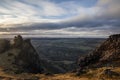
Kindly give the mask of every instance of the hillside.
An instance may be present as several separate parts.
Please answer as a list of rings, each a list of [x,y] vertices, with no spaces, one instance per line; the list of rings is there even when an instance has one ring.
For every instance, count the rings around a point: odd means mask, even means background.
[[[93,68],[95,69],[105,67],[107,68],[108,67],[116,68],[117,66],[119,69],[120,65],[119,62],[120,64],[120,34],[116,34],[114,35],[109,36],[109,38],[105,41],[91,53],[85,56],[86,57],[81,57],[78,62],[79,65],[78,74],[79,75],[86,72],[88,69],[93,69]],[[109,72],[110,71],[111,73],[111,70],[109,70],[108,69],[108,74]]]
[[[22,36],[18,35],[19,36],[15,36],[14,39],[11,40],[3,39],[0,40],[0,68],[3,68],[6,73],[12,73],[17,74],[26,72],[24,73],[64,73],[65,71],[60,67],[51,63],[48,61],[46,61],[40,58],[40,56],[36,51],[34,47],[32,45],[30,39],[23,39]]]
[[[59,74],[48,75],[42,74],[32,74],[28,73],[14,74],[7,74],[3,72],[5,71],[2,71],[1,67],[0,69],[0,80],[120,80],[120,76],[119,75],[115,75],[111,74],[113,75],[109,74],[111,75],[105,74],[105,70],[109,68],[107,67],[108,68],[104,67],[103,68],[91,69],[86,73],[79,76],[75,76],[77,75],[74,73]],[[117,73],[120,73],[120,68],[116,68],[118,67],[115,68],[111,70],[115,72]]]
[[[65,73],[64,69],[48,60],[48,58],[44,59],[41,59],[40,55],[37,52],[32,45],[30,39],[24,39],[19,35],[17,36],[12,40],[1,39],[0,42],[0,79],[3,80],[13,80],[11,79],[20,80],[120,80],[120,39],[120,34],[115,34],[117,35],[112,35],[107,39],[91,53],[84,56],[80,57],[79,62],[78,60],[79,67],[77,70],[77,74],[76,71],[70,72]],[[58,74],[59,73],[61,74]]]
[[[6,72],[20,73],[25,72],[40,73],[44,70],[42,69],[40,59],[33,46],[31,45],[30,40],[31,39],[25,39],[25,40],[19,35],[17,36],[15,36],[13,40],[10,41],[10,40],[1,39],[0,42],[0,66],[5,69],[3,70]]]

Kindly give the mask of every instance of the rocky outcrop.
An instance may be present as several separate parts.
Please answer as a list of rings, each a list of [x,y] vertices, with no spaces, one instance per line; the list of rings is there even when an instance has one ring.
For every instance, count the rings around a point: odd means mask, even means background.
[[[43,71],[41,67],[41,64],[39,56],[36,51],[32,45],[30,41],[30,39],[23,40],[21,36],[19,34],[18,36],[14,38],[14,42],[13,47],[18,48],[20,49],[20,53],[15,57],[15,64],[21,68],[22,70],[23,68],[25,72],[26,72],[39,73],[37,72],[41,73]]]
[[[33,46],[32,47],[31,40],[29,39],[23,39],[21,35],[17,35],[19,36],[15,36],[14,39],[10,40],[6,40],[2,39],[0,41],[0,67],[3,67],[5,72],[20,73],[26,72],[31,73],[63,73],[65,72],[64,69],[63,69],[58,66],[54,64],[49,61],[42,59],[41,58],[39,54],[39,52],[38,54]]]
[[[79,72],[86,68],[100,67],[105,66],[120,66],[119,64],[120,60],[120,34],[116,34],[114,35],[108,36],[110,37],[106,40],[97,48],[91,53],[87,55],[84,57],[80,58],[78,62],[79,66],[79,70],[78,70]]]
[[[22,48],[23,44],[25,41],[25,39],[24,41],[21,35],[17,35],[19,36],[15,36],[13,40],[12,46],[15,48]]]
[[[10,46],[10,42],[8,40],[2,39],[0,41],[0,53],[1,53],[9,49]]]
[[[15,36],[15,37],[11,42],[7,40],[1,40],[0,43],[0,48],[1,46],[0,51],[1,52],[0,59],[1,59],[0,62],[0,66],[4,67],[5,71],[12,71],[16,73],[28,72],[33,73],[42,73],[43,71],[43,67],[42,69],[41,64],[39,56],[36,51],[32,45],[30,41],[30,39],[25,39],[25,40],[21,37],[23,36],[17,35],[19,36]]]

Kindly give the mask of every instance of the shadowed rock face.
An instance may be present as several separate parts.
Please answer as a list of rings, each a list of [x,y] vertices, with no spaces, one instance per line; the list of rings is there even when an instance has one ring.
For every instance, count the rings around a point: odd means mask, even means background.
[[[41,67],[41,65],[40,61],[39,56],[36,51],[32,45],[30,41],[30,39],[23,40],[21,36],[19,34],[18,36],[14,38],[14,42],[13,47],[18,48],[20,49],[20,53],[15,57],[15,64],[22,69],[24,69],[25,72],[40,73],[43,71]]]
[[[30,41],[30,39],[23,40],[25,39],[21,38],[23,37],[19,35],[18,36],[14,36],[16,37],[14,38],[12,43],[11,45],[10,41],[6,40],[1,40],[0,43],[0,48],[1,46],[0,51],[1,55],[0,56],[1,61],[0,62],[0,66],[4,67],[5,69],[9,70],[13,71],[12,70],[17,73],[26,72],[36,73],[40,73],[44,71],[43,70],[41,66],[41,62],[40,61],[39,56],[36,51],[32,45]]]
[[[38,54],[34,48],[31,43],[31,40],[29,39],[23,39],[22,36],[18,35],[19,36],[15,36],[14,39],[9,41],[10,40],[6,40],[2,39],[0,41],[0,67],[3,67],[6,72],[19,73],[27,72],[30,73],[64,73],[65,71],[63,69],[56,65],[46,60],[41,59],[39,54]]]
[[[13,40],[13,45],[11,45],[15,48],[22,48],[24,40],[23,39],[21,35],[17,35],[19,36],[15,36]]]
[[[119,64],[120,60],[120,34],[117,34],[109,36],[109,38],[105,41],[97,48],[91,53],[88,55],[79,59],[78,63],[79,65],[79,71],[84,69],[85,68],[95,67],[110,66],[120,66]]]
[[[1,53],[9,49],[10,45],[10,42],[8,40],[2,39],[4,40],[0,40],[0,53]]]

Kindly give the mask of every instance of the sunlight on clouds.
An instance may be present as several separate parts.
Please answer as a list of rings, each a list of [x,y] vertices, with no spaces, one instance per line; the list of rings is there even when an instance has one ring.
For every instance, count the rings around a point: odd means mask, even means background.
[[[53,19],[41,18],[44,16],[59,16],[65,14],[66,12],[64,9],[53,3],[46,1],[40,1],[39,3],[35,3],[35,5],[39,6],[38,7],[32,6],[34,5],[30,5],[14,0],[11,2],[13,3],[9,2],[12,0],[8,1],[5,2],[7,3],[3,5],[6,7],[0,6],[0,13],[4,13],[2,14],[0,14],[1,15],[0,17],[3,17],[0,19],[0,23],[8,23],[8,22],[12,24],[13,23],[17,23],[32,22],[30,21],[37,22],[35,21],[43,22],[48,21],[52,22],[57,21]],[[27,0],[26,1],[29,3],[29,1]]]
[[[13,15],[4,15],[2,16],[1,16],[0,20],[0,24],[5,24],[3,25],[12,24],[20,24],[18,23],[28,22],[29,21],[28,18],[24,17],[25,16],[21,17],[19,17],[15,18],[11,16]]]
[[[21,34],[22,35],[23,34],[24,35],[28,33],[26,32],[0,32],[0,35],[17,35]]]
[[[8,32],[0,32],[0,35],[7,34],[11,34]]]
[[[59,18],[62,16],[67,15],[71,15],[75,16],[79,15],[81,19],[81,20],[85,18],[85,16],[89,15],[90,13],[90,15],[95,14],[95,10],[94,12],[91,8],[85,8],[79,5],[74,4],[71,2],[70,1],[67,5],[63,3],[61,4],[56,4],[56,3],[45,0],[40,0],[40,1],[38,0],[37,3],[35,1],[29,0],[25,0],[25,4],[24,2],[22,2],[15,0],[8,0],[10,1],[4,0],[7,2],[3,4],[5,5],[4,6],[6,7],[0,6],[0,13],[4,13],[0,15],[4,17],[0,20],[1,23],[5,22],[14,23],[18,23],[16,22],[20,23],[29,22],[33,21],[33,22],[37,21],[42,22],[46,21],[47,18],[47,21],[53,22],[57,21],[55,19],[59,19],[60,20]],[[54,19],[50,19],[48,18],[51,17],[57,17]],[[68,8],[63,8],[66,7]],[[69,7],[68,5],[69,3]],[[2,20],[3,19],[5,20]]]
[[[40,5],[43,6],[44,6],[43,9],[43,14],[46,16],[59,16],[67,13],[66,12],[64,9],[53,3],[48,2],[44,2]]]
[[[40,37],[46,36],[47,37],[78,37],[82,36],[93,37],[104,37],[111,34],[115,33],[119,33],[120,31],[119,25],[120,25],[119,21],[120,19],[120,8],[119,6],[120,0],[99,0],[93,5],[89,7],[86,7],[79,4],[81,0],[78,2],[74,0],[73,1],[69,0],[67,1],[61,0],[61,3],[56,2],[49,0],[1,0],[0,5],[0,35],[12,35],[19,34],[32,36],[32,35]],[[85,4],[89,4],[91,3],[87,3]]]

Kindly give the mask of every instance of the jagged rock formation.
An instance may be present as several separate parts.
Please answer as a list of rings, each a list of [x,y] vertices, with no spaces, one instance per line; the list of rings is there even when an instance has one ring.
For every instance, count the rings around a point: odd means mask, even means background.
[[[105,41],[97,48],[91,53],[88,55],[79,59],[78,63],[79,65],[79,72],[86,68],[100,67],[107,66],[120,66],[119,62],[120,64],[120,34],[117,34],[109,36],[109,38]]]
[[[39,73],[41,73],[43,70],[41,66],[41,63],[38,55],[36,51],[32,45],[31,44],[30,39],[23,40],[25,39],[21,38],[23,37],[19,35],[17,36],[15,36],[14,40],[10,42],[11,41],[5,40],[1,40],[0,43],[0,54],[1,52],[0,59],[1,59],[0,62],[0,66],[4,68],[5,68],[5,70],[9,71],[13,71],[17,73],[24,72]]]
[[[0,40],[0,67],[3,67],[6,72],[19,73],[27,72],[30,73],[28,72],[33,73],[64,73],[65,71],[63,69],[56,65],[46,60],[41,59],[40,55],[38,54],[32,45],[30,39],[23,39],[22,36],[18,35],[19,36],[15,36],[13,40],[9,40],[3,39]]]

